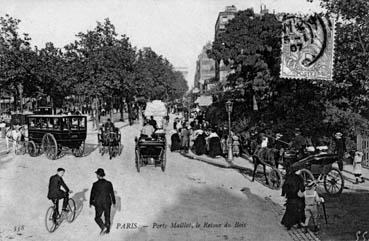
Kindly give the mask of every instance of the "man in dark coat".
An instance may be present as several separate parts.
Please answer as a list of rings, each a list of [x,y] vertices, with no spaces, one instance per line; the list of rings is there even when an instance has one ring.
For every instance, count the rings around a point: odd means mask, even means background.
[[[59,208],[59,200],[63,198],[63,204],[62,209],[64,212],[68,212],[67,208],[69,196],[67,195],[72,192],[71,191],[67,186],[63,180],[63,176],[66,170],[62,168],[58,168],[57,170],[57,174],[54,175],[50,177],[47,197],[56,205],[56,212],[54,212],[54,217],[52,218],[56,219],[59,214],[58,212]],[[64,191],[60,189],[63,187]]]
[[[158,128],[157,123],[153,116],[151,116],[149,122],[148,123],[153,126],[155,130]]]
[[[90,207],[95,205],[95,220],[101,229],[100,234],[109,233],[110,231],[110,220],[111,204],[115,205],[116,203],[115,197],[113,189],[112,183],[104,179],[105,174],[103,169],[99,168],[95,173],[97,174],[98,181],[94,183],[91,191],[90,200]],[[105,225],[101,218],[101,217],[104,212]]]
[[[338,166],[340,171],[344,170],[343,169],[343,161],[344,155],[346,151],[345,139],[343,138],[343,134],[339,132],[338,131],[335,135],[335,141],[334,139],[335,145],[335,152],[338,156]]]

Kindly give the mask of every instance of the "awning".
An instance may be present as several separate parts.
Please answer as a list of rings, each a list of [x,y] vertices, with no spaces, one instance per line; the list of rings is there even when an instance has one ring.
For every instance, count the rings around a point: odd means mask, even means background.
[[[195,102],[196,103],[200,106],[209,106],[213,103],[212,96],[201,96],[197,98]]]

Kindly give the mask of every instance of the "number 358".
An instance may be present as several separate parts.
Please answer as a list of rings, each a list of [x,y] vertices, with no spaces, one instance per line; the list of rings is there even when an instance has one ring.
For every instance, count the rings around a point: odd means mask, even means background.
[[[16,225],[18,226],[14,226],[14,232],[19,232],[24,230],[24,225]]]

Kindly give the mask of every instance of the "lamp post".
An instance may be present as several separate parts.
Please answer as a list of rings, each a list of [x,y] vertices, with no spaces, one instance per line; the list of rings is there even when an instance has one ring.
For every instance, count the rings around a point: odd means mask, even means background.
[[[229,131],[228,142],[228,161],[232,162],[233,160],[232,140],[231,131],[231,114],[233,107],[233,102],[229,100],[226,103],[226,110],[228,113],[228,120],[229,128],[228,126]]]

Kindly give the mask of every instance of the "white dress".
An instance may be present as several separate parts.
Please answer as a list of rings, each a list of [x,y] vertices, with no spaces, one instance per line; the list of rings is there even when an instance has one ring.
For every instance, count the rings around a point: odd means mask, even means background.
[[[353,172],[354,174],[358,174],[361,175],[362,173],[362,164],[361,164],[363,156],[363,152],[357,151],[355,153],[353,164]]]

